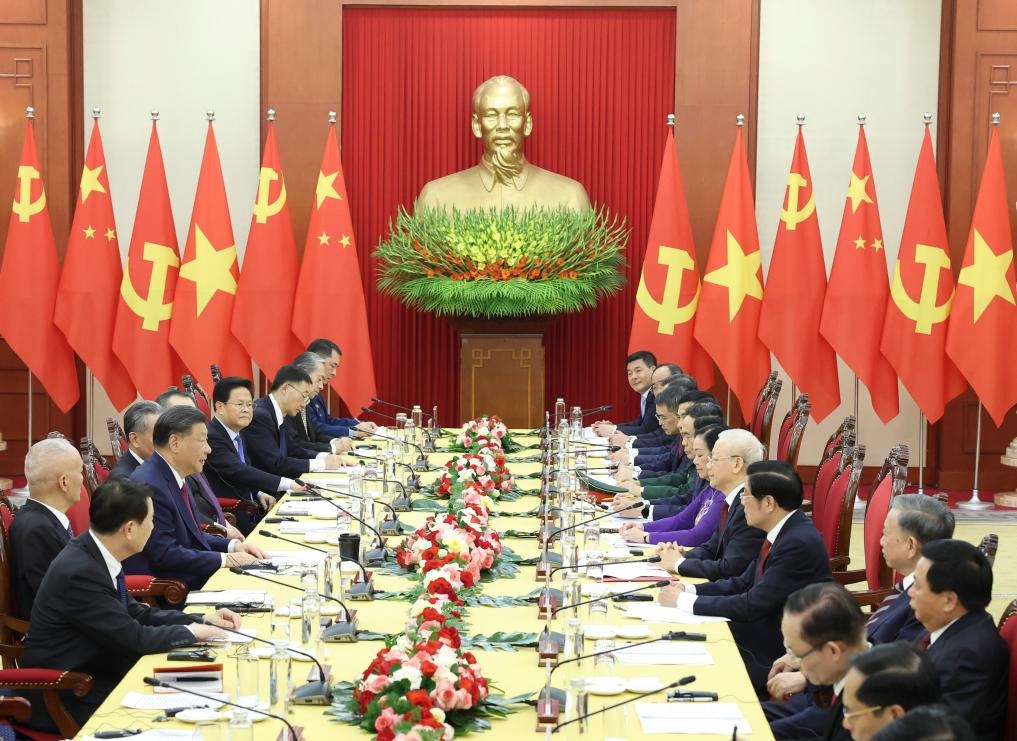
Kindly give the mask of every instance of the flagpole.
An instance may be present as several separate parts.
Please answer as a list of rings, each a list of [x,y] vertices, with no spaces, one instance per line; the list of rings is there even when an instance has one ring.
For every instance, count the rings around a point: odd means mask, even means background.
[[[918,441],[919,455],[918,466],[919,476],[917,494],[924,494],[923,487],[923,479],[926,451],[925,447],[927,438],[926,420],[925,413],[920,411],[919,434]]]
[[[974,466],[974,479],[971,499],[958,503],[957,507],[961,509],[972,510],[984,510],[991,507],[993,503],[980,501],[978,488],[979,480],[979,473],[982,421],[982,403],[979,399],[977,415],[976,436],[976,442]]]
[[[28,369],[28,382],[27,386],[28,390],[28,402],[27,407],[28,411],[27,430],[27,447],[31,449],[32,441],[32,422],[33,406],[32,373],[30,369]]]

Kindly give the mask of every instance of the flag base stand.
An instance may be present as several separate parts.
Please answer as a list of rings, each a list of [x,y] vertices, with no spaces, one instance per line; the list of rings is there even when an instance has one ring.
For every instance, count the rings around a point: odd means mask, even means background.
[[[957,504],[958,509],[970,510],[974,511],[985,510],[993,506],[993,503],[980,500],[979,497],[978,489],[973,489],[971,499],[961,502]]]

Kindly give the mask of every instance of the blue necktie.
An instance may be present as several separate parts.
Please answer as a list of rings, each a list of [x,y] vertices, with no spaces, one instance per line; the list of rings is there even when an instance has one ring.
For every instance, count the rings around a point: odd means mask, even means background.
[[[282,456],[287,456],[287,450],[286,431],[285,424],[279,426],[278,430],[279,438],[279,451]]]
[[[244,445],[242,439],[242,437],[238,434],[235,439],[236,446],[239,457],[242,462],[246,464],[247,460]]]
[[[126,608],[128,603],[127,600],[127,592],[125,575],[122,569],[117,576],[117,588],[119,601]]]
[[[68,524],[66,531],[68,535],[69,538],[73,538],[74,534],[72,529],[70,525]]]

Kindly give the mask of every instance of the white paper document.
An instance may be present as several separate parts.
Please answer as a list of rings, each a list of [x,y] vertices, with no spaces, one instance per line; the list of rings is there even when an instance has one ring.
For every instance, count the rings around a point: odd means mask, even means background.
[[[604,566],[604,574],[605,578],[628,580],[648,578],[659,579],[671,579],[671,574],[652,563],[609,563]]]
[[[181,694],[156,694],[137,692],[129,692],[121,702],[121,706],[132,709],[147,710],[162,710],[181,707],[210,707],[217,709],[222,706],[221,700],[229,700],[229,695],[225,693],[209,693],[210,697],[218,698],[218,700],[210,700],[193,696],[185,696]]]
[[[192,730],[150,729],[129,737],[136,741],[189,741],[195,737]],[[84,741],[94,741],[95,736],[83,736]],[[173,707],[181,707],[177,705]]]
[[[644,734],[692,734],[696,735],[719,734],[729,738],[736,727],[738,736],[753,733],[737,703],[723,702],[688,703],[659,703],[637,702],[634,707]]]
[[[295,522],[282,522],[279,526],[279,532],[284,535],[289,534],[302,534],[310,532],[325,530],[334,530],[336,526],[334,520],[319,520]]]
[[[210,605],[230,603],[265,604],[268,595],[263,591],[235,590],[222,590],[220,591],[201,591],[188,593],[186,604],[191,605]]]
[[[616,655],[619,663],[629,665],[711,665],[715,663],[704,642],[658,642],[642,645],[638,645],[627,648],[619,646]]]
[[[673,607],[667,607],[651,602],[637,602],[625,605],[624,609],[627,617],[643,620],[650,623],[670,623],[682,625],[698,625],[711,622],[728,622],[727,617],[701,616]]]

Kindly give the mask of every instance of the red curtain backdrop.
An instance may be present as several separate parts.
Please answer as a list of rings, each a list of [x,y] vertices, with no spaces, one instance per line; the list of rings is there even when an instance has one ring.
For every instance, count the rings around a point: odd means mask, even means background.
[[[474,165],[483,151],[470,131],[471,95],[477,84],[498,73],[513,76],[530,90],[534,127],[526,145],[527,160],[583,182],[592,200],[627,218],[631,231],[628,252],[628,284],[618,295],[589,311],[558,319],[545,337],[546,389],[550,409],[555,396],[585,407],[611,402],[615,419],[637,417],[638,403],[626,384],[623,363],[666,129],[664,120],[674,105],[675,65],[675,11],[669,10],[349,8],[343,10],[343,81],[342,154],[365,285],[379,396],[400,403],[438,404],[443,425],[460,423],[458,405],[459,339],[448,320],[406,309],[401,303],[376,292],[376,259],[370,256],[402,203],[408,209],[426,181]],[[681,155],[681,121],[676,132]]]

